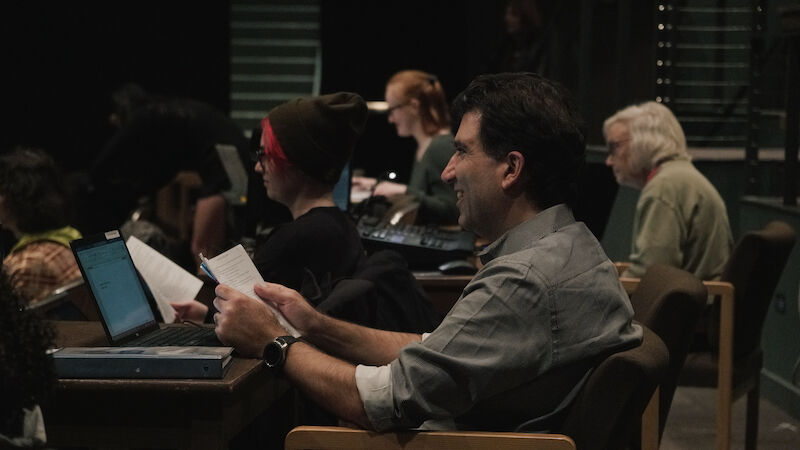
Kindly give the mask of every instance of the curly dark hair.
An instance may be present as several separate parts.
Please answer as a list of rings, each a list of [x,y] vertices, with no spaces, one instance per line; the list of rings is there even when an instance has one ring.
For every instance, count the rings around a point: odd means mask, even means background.
[[[71,223],[72,210],[70,202],[70,195],[67,184],[60,170],[52,158],[42,150],[36,149],[19,148],[0,157],[0,193],[4,198],[4,207],[13,217],[19,230],[24,233],[37,233],[64,227]]]
[[[504,158],[511,151],[519,151],[525,158],[523,179],[528,197],[538,208],[545,209],[560,203],[573,206],[577,198],[577,177],[585,157],[585,125],[571,95],[563,86],[534,73],[502,73],[481,75],[475,78],[463,92],[458,95],[453,104],[454,123],[458,124],[466,113],[475,112],[480,114],[480,126],[479,137],[486,153],[497,160]]]
[[[24,309],[24,302],[14,290],[4,270],[0,266],[0,400],[0,433],[9,436],[18,436],[22,434],[23,416],[23,408],[31,408],[36,405],[44,403],[51,393],[56,381],[53,359],[45,351],[52,346],[53,332],[31,312]]]

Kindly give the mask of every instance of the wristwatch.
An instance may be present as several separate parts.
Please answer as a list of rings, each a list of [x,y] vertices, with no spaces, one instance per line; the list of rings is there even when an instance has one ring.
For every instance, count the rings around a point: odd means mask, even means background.
[[[284,365],[286,360],[286,356],[289,346],[302,339],[291,336],[279,336],[265,346],[262,357],[266,366],[272,370],[277,371],[281,369]]]

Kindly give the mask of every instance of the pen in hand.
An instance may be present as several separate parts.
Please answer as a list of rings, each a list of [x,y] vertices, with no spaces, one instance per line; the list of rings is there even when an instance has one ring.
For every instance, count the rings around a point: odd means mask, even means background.
[[[218,281],[211,271],[208,266],[208,262],[209,260],[201,253],[199,253],[199,257],[201,261],[200,267],[213,281],[218,283]]]

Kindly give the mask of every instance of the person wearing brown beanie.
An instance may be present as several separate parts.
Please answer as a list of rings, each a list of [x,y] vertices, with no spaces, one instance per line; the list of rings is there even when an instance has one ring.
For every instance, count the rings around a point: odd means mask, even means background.
[[[367,258],[357,229],[351,218],[336,206],[333,199],[333,189],[364,128],[367,116],[366,103],[356,94],[342,92],[318,97],[296,99],[276,107],[262,121],[261,148],[255,156],[255,170],[261,174],[268,196],[290,209],[293,220],[277,227],[261,242],[257,243],[253,260],[264,279],[299,291],[313,305],[333,317],[369,326],[388,326],[404,330],[429,329],[435,318],[426,297],[414,294],[421,291],[405,264],[381,257],[377,259]],[[212,321],[217,310],[196,301],[173,304],[179,319]],[[335,425],[337,418],[311,401],[303,399],[301,421],[308,424]],[[392,319],[380,322],[378,308],[391,313]],[[397,295],[380,294],[386,288],[391,289]],[[332,295],[334,285],[340,286]]]
[[[254,262],[264,279],[301,291],[313,302],[322,298],[330,289],[334,281],[353,275],[365,254],[358,232],[351,218],[336,206],[333,199],[333,188],[350,157],[356,143],[363,131],[367,117],[367,108],[363,99],[356,94],[342,92],[316,97],[295,99],[274,108],[262,121],[261,148],[255,156],[255,170],[261,174],[268,196],[290,209],[293,220],[277,227],[263,240],[257,243],[253,258]],[[214,311],[196,301],[173,304],[180,320],[195,320],[210,319]]]

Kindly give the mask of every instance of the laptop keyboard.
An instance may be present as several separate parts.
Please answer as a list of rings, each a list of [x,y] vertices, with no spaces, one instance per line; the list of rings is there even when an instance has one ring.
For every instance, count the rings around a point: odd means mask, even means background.
[[[217,338],[213,328],[200,328],[170,327],[141,337],[126,343],[126,346],[140,346],[145,347],[168,346],[220,346],[222,345]]]

